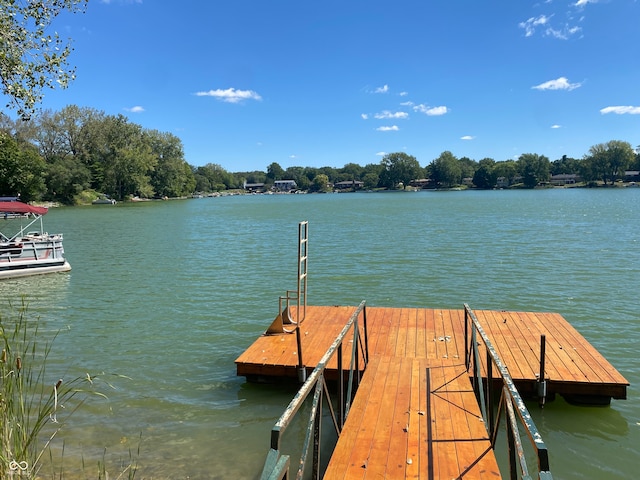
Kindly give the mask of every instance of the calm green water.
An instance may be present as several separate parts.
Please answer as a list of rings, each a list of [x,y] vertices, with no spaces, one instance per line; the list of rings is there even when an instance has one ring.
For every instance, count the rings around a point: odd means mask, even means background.
[[[640,382],[638,291],[640,284],[640,189],[574,190],[255,196],[244,196],[95,207],[53,209],[45,218],[49,231],[63,232],[72,273],[0,282],[0,308],[5,312],[8,300],[27,295],[32,313],[40,315],[47,333],[61,329],[51,354],[50,381],[104,371],[128,376],[131,380],[114,378],[108,401],[92,400],[72,417],[72,423],[64,430],[66,471],[77,469],[76,454],[93,466],[104,456],[113,473],[119,460],[140,448],[138,478],[256,478],[269,446],[269,431],[294,392],[290,388],[250,384],[235,376],[234,359],[266,328],[277,312],[277,297],[296,286],[297,223],[303,219],[310,222],[308,303],[322,305],[356,305],[365,298],[369,305],[460,308],[465,301],[475,308],[560,312],[631,381],[627,401],[615,401],[608,408],[572,407],[558,399],[541,411],[531,404],[535,421],[550,449],[553,477],[567,479],[635,478],[640,461],[640,403],[637,386]]]

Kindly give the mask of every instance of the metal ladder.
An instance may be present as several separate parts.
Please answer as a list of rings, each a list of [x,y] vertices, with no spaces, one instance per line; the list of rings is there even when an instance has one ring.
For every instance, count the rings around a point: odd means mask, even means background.
[[[264,334],[271,335],[286,333],[294,333],[306,317],[307,297],[307,277],[308,255],[308,221],[299,222],[298,230],[297,290],[293,291],[287,290],[285,295],[279,297],[278,315]],[[294,304],[295,300],[295,315],[292,315],[291,308]],[[295,325],[294,329],[287,329],[284,325]]]

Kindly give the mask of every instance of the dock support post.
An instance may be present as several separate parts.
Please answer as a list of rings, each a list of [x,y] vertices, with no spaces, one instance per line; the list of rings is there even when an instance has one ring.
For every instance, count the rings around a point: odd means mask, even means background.
[[[540,371],[537,384],[538,403],[540,408],[544,408],[546,400],[547,392],[547,383],[545,379],[545,363],[546,341],[546,336],[541,334],[540,355]]]
[[[296,336],[298,355],[298,368],[297,366],[298,374],[298,379],[300,383],[304,383],[307,378],[306,369],[304,366],[302,355],[302,347],[300,330],[299,326],[296,326]]]

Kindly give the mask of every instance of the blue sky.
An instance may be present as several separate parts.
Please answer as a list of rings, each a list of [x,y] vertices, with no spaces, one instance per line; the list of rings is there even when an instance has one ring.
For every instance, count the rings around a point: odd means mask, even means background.
[[[54,24],[63,37],[71,37],[75,48],[70,61],[77,69],[77,77],[67,90],[46,91],[42,107],[58,110],[70,104],[127,116],[132,122],[180,137],[188,164],[218,163],[229,172],[263,170],[272,162],[287,166],[340,167],[350,162],[361,164],[378,163],[386,152],[407,152],[425,166],[447,149],[458,157],[509,159],[524,153],[544,154],[553,161],[565,154],[580,159],[592,145],[616,139],[640,146],[640,3],[636,0],[599,0],[545,1],[399,0],[394,2],[374,0],[236,0],[232,1],[160,0],[90,0],[86,13],[60,17]]]

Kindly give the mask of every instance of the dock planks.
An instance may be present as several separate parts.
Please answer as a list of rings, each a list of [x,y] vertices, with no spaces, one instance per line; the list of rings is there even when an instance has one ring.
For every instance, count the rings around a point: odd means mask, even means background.
[[[343,429],[324,475],[325,479],[419,478],[430,480],[458,478],[495,479],[501,477],[464,363],[464,310],[366,307],[369,354],[370,359]],[[540,335],[546,336],[546,376],[548,393],[608,400],[626,398],[627,380],[559,314],[476,310],[475,314],[522,395],[535,393],[540,360]],[[287,377],[296,378],[299,355],[295,334],[262,335],[236,360],[237,374],[248,378]],[[356,307],[334,306],[306,306],[306,319],[300,327],[303,363],[310,372],[315,367],[349,319]],[[327,365],[336,375],[337,362],[335,358]],[[348,367],[350,351],[345,351],[344,368]]]
[[[625,399],[629,382],[574,328],[558,313],[545,313],[474,310],[476,315],[519,389],[525,395],[535,392],[540,360],[540,335],[546,335],[546,362],[545,376],[548,380],[548,394]],[[396,356],[434,360],[464,360],[464,310],[367,307],[367,316],[370,357],[383,356]],[[250,378],[277,377],[297,377],[298,354],[295,334],[261,336],[236,360],[237,374]],[[310,371],[315,367],[356,308],[345,306],[307,306],[306,318],[301,327],[303,363]]]
[[[353,405],[323,478],[332,480],[338,479],[417,478],[431,479],[472,478],[479,479],[500,478],[498,466],[464,365],[460,363],[440,362],[420,358],[392,357],[373,357],[361,382]]]

